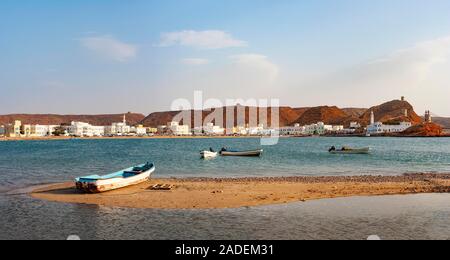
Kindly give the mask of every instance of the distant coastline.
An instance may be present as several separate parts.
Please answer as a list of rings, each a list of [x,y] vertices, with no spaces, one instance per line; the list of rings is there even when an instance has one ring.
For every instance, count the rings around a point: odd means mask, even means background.
[[[213,109],[218,116],[213,117],[212,111],[203,111],[200,125],[196,122],[195,111],[186,111],[186,118],[176,118],[182,111],[159,112],[153,113],[147,116],[131,113],[108,115],[48,115],[26,114],[0,115],[0,134],[4,135],[14,142],[17,136],[23,140],[56,140],[77,138],[92,139],[122,138],[222,138],[271,136],[277,133],[281,136],[300,137],[319,136],[354,137],[364,136],[425,137],[449,137],[447,119],[438,117],[439,124],[433,122],[431,113],[428,109],[423,117],[418,115],[411,104],[402,96],[400,100],[393,100],[367,109],[347,108],[341,109],[335,106],[325,106],[305,108],[278,107],[277,125],[273,122],[271,117],[273,108],[268,108],[263,114],[260,107],[247,107],[238,105],[231,107],[237,115],[239,110],[244,120],[236,123],[234,115],[227,119],[226,107]],[[227,122],[231,120],[233,127],[225,126],[221,123],[214,122]],[[65,138],[53,138],[53,136],[65,136]],[[259,111],[258,117],[252,114]]]
[[[25,138],[20,137],[14,138],[4,137],[0,137],[0,141],[49,141],[56,140],[54,141],[61,140],[119,140],[140,139],[223,139],[240,138],[244,139],[251,138],[262,138],[259,136],[125,136],[103,137],[68,137],[64,136],[60,137],[52,136],[47,137],[23,137]],[[289,137],[284,137],[287,138]]]
[[[64,136],[62,137],[51,136],[47,137],[18,137],[14,138],[6,137],[0,137],[0,142],[27,141],[51,141],[74,140],[135,140],[170,139],[249,139],[270,138],[270,136],[203,136],[125,136],[103,137],[68,137]],[[380,138],[384,137],[393,138],[397,137],[398,138],[450,138],[450,135],[432,136],[421,136],[387,135],[376,135],[368,137],[363,135],[323,135],[321,136],[279,136],[279,138],[325,138],[329,137],[342,138],[352,137],[371,138]]]

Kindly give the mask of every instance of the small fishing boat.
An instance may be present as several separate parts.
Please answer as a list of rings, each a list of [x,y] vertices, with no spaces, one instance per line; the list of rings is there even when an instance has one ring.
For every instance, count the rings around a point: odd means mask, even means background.
[[[219,153],[223,156],[234,156],[251,157],[258,157],[262,155],[263,151],[262,149],[257,150],[241,151],[232,151],[221,149],[223,150]]]
[[[155,171],[155,167],[153,163],[147,163],[137,166],[128,168],[117,172],[102,176],[97,175],[93,175],[84,177],[76,178],[76,188],[82,191],[89,193],[99,193],[118,189],[142,183],[148,180],[153,172]]]
[[[355,148],[343,147],[342,149],[338,150],[332,148],[328,151],[332,154],[369,154],[370,150],[370,148],[369,147],[363,148]]]
[[[217,157],[218,156],[218,152],[207,151],[203,151],[201,152],[200,153],[202,158],[205,159],[212,159]]]

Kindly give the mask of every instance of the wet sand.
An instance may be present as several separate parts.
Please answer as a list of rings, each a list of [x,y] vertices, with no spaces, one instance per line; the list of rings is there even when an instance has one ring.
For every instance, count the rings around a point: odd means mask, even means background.
[[[295,177],[218,179],[204,178],[170,179],[153,179],[145,183],[131,187],[99,194],[84,194],[76,190],[73,183],[54,184],[35,190],[30,193],[33,198],[57,202],[99,205],[114,207],[159,209],[203,209],[234,208],[287,203],[319,199],[358,196],[396,195],[403,194],[432,193],[450,193],[450,174],[410,174],[401,176],[314,177]],[[175,186],[172,191],[154,191],[149,188],[155,184],[171,184]]]

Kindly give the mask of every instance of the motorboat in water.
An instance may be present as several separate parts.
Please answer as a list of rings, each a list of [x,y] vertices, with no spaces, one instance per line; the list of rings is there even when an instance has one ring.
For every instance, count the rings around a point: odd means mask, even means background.
[[[222,149],[223,150],[219,153],[223,156],[232,156],[251,157],[258,157],[262,155],[263,151],[262,149],[257,150],[239,151],[234,151],[230,150]]]
[[[363,148],[356,148],[344,147],[341,149],[337,149],[334,147],[333,147],[329,149],[329,153],[334,154],[368,154],[370,153],[370,149],[369,147]]]
[[[151,176],[151,175],[155,170],[155,164],[147,162],[146,164],[142,164],[137,166],[128,168],[117,172],[102,176],[96,175],[87,176],[78,178],[75,179],[76,188],[82,191],[89,193],[99,193],[118,189],[142,183],[148,180]]]
[[[200,153],[202,158],[205,159],[209,159],[216,158],[218,156],[218,152],[208,151],[203,151],[201,152]]]

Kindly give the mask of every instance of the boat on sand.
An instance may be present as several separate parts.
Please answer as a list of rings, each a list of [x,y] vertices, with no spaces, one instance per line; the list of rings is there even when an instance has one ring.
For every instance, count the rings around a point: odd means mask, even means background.
[[[118,189],[142,183],[148,180],[153,172],[155,171],[155,164],[147,162],[146,164],[142,164],[137,166],[128,168],[117,172],[102,176],[97,175],[93,175],[84,177],[76,178],[76,188],[84,192],[91,193],[99,193]]]
[[[344,147],[341,149],[337,149],[333,147],[329,150],[329,153],[334,154],[369,154],[370,150],[370,148],[369,147],[361,148],[356,148]]]

